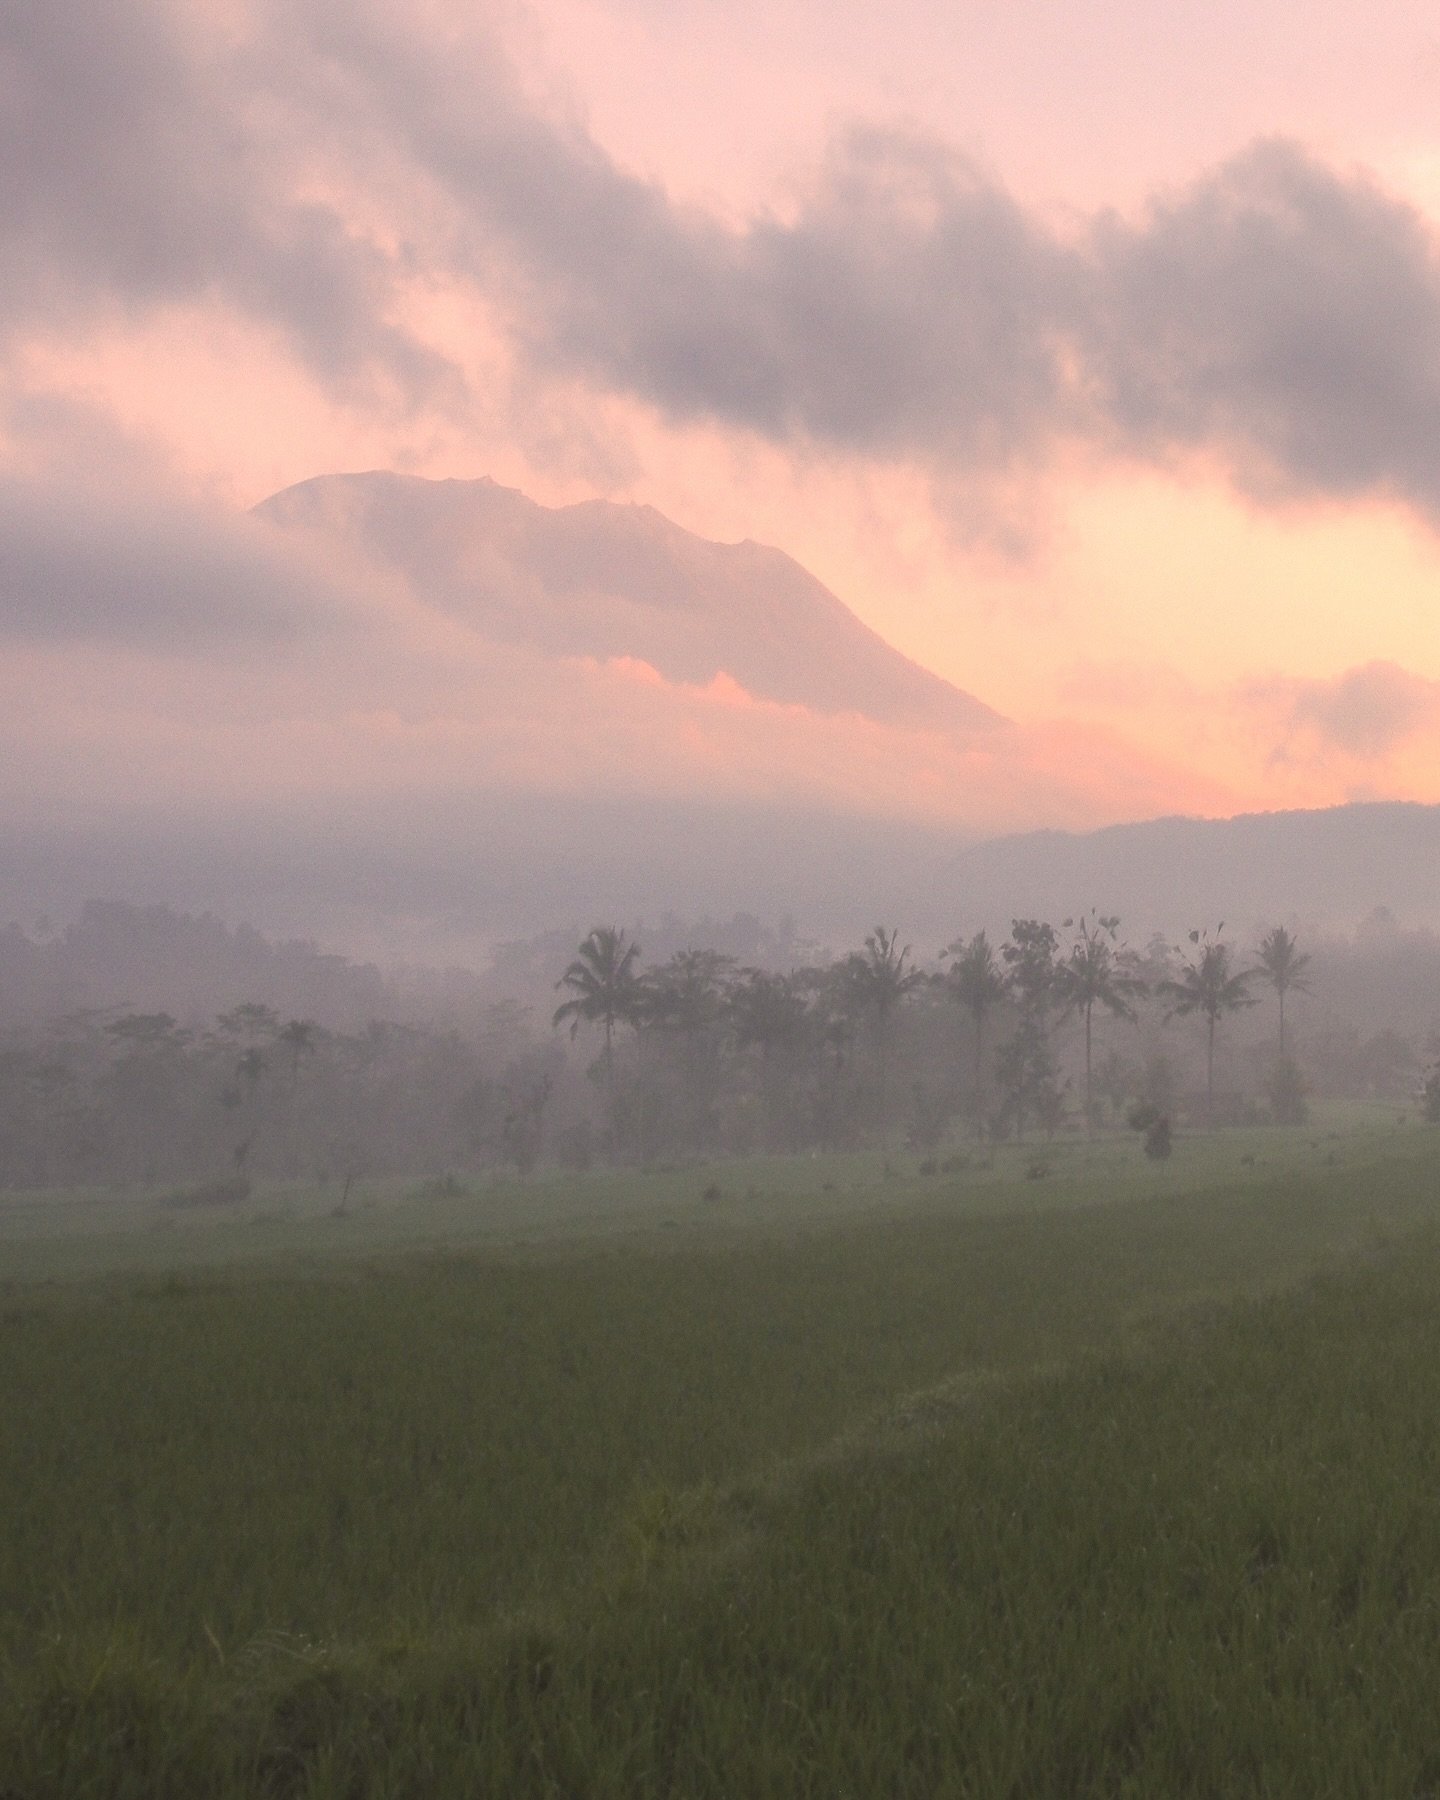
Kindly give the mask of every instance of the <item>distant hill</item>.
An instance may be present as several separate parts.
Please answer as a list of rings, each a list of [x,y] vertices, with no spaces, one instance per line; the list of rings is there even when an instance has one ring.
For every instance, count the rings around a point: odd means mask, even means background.
[[[1055,918],[1092,906],[1123,913],[1135,927],[1176,930],[1230,920],[1234,929],[1294,919],[1322,928],[1351,926],[1383,908],[1405,924],[1440,924],[1440,806],[1379,802],[1320,810],[1253,814],[1225,820],[1166,818],[1079,834],[1045,831],[995,839],[965,849],[949,860],[944,875],[956,907],[979,920],[1002,924],[1011,914]]]
[[[247,924],[228,925],[209,915],[196,917],[157,903],[140,906],[109,900],[91,901],[60,932],[31,935],[13,923],[0,929],[0,991],[4,1026],[95,1010],[167,1010],[187,1024],[203,1024],[222,1011],[248,1001],[271,1005],[287,1016],[311,1017],[334,1027],[354,1028],[395,1009],[393,994],[379,971],[301,941],[274,943]]]
[[[990,733],[1005,722],[986,705],[895,651],[805,569],[782,551],[749,541],[724,545],[693,535],[651,508],[592,501],[552,510],[490,480],[430,480],[386,472],[325,475],[281,491],[254,510],[272,524],[325,540],[404,576],[416,591],[495,642],[523,645],[557,657],[633,658],[649,664],[670,680],[704,686],[724,674],[757,698],[805,706],[823,714],[856,713],[885,723],[943,729],[969,737]]]
[[[271,821],[179,824],[97,840],[0,832],[0,917],[71,916],[81,895],[93,894],[247,921],[273,935],[313,937],[332,949],[376,959],[483,966],[496,942],[582,932],[595,922],[719,918],[747,912],[774,926],[789,915],[798,934],[841,947],[878,923],[895,924],[923,957],[982,926],[1003,935],[1016,915],[1060,919],[1090,906],[1122,914],[1129,938],[1227,921],[1227,936],[1244,937],[1261,924],[1292,921],[1308,931],[1349,931],[1383,907],[1405,927],[1440,926],[1440,806],[1368,805],[1207,821],[1171,818],[1077,835],[1043,831],[962,847],[951,834],[812,811],[532,796],[461,805],[415,824],[385,808],[328,820],[322,832],[307,818],[280,833]],[[174,955],[163,932],[150,952],[129,941],[120,965],[146,971],[135,989],[157,986],[153,958]],[[193,946],[197,957],[225,968],[236,952],[211,923]],[[91,915],[76,949],[100,936],[104,912]],[[264,969],[244,961],[251,984]]]

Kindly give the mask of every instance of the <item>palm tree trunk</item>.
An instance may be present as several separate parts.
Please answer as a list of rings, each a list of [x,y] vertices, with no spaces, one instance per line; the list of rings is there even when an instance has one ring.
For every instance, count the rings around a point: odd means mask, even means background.
[[[1211,1014],[1208,1019],[1207,1048],[1207,1123],[1212,1129],[1214,1125],[1214,1097],[1213,1082],[1215,1017]]]
[[[978,1010],[974,1013],[975,1025],[975,1090],[976,1132],[977,1138],[983,1138],[986,1119],[984,1081],[984,1011]]]
[[[1285,1005],[1285,991],[1283,987],[1278,990],[1279,1006],[1279,1050],[1280,1062],[1284,1062],[1286,1054]]]
[[[1087,1003],[1085,1010],[1085,1115],[1087,1136],[1093,1136],[1092,1052],[1092,1005]]]
[[[613,1055],[613,1015],[607,1011],[604,1017],[604,1046],[603,1057],[605,1076],[605,1099],[610,1161],[617,1164],[620,1157],[620,1137],[616,1098],[616,1090]]]
[[[889,1129],[887,1097],[888,1051],[888,1021],[882,1013],[877,1021],[878,1096],[880,1119],[882,1153],[888,1160],[889,1148]]]

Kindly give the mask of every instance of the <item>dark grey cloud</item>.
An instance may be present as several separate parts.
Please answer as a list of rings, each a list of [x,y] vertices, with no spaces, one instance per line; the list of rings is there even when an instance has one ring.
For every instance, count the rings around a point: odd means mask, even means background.
[[[452,378],[444,360],[388,321],[398,262],[352,229],[334,207],[301,197],[293,149],[273,114],[276,91],[262,63],[243,56],[160,0],[86,0],[76,7],[45,0],[11,0],[0,26],[0,331],[87,324],[97,315],[217,298],[286,335],[305,364],[330,388],[353,393],[379,374],[413,397],[436,394]]]
[[[370,116],[447,200],[453,221],[445,253],[453,266],[508,294],[516,335],[533,365],[632,394],[677,420],[715,419],[781,441],[804,440],[843,451],[941,458],[962,467],[1002,465],[1068,416],[1067,344],[1079,321],[1085,264],[971,163],[934,141],[880,129],[852,130],[836,146],[792,219],[765,214],[737,231],[620,168],[577,125],[547,121],[521,99],[492,45],[443,60],[428,55],[383,7],[315,5],[286,14],[291,66],[325,56],[362,85]]]
[[[1440,523],[1440,279],[1434,242],[1416,212],[1361,178],[1337,175],[1291,144],[1261,144],[1131,226],[1106,218],[1070,240],[1048,235],[994,184],[935,150],[870,136],[843,145],[822,184],[792,221],[763,221],[721,240],[674,215],[658,256],[653,218],[643,233],[609,232],[603,258],[565,260],[522,226],[515,242],[539,278],[545,333],[532,339],[538,356],[581,369],[684,417],[709,416],[779,439],[919,460],[949,474],[984,474],[1045,458],[1059,443],[1077,442],[1153,462],[1196,451],[1217,457],[1256,498],[1394,498]]]
[[[965,164],[933,146],[866,132],[844,142],[795,221],[764,218],[737,234],[665,207],[631,181],[603,196],[592,255],[578,261],[579,234],[540,235],[529,222],[544,215],[534,195],[520,194],[502,222],[541,281],[526,335],[533,354],[623,388],[679,418],[709,417],[781,440],[808,440],[848,452],[935,455],[964,466],[1002,464],[1067,410],[1061,331],[1075,313],[1074,259],[1033,227],[1018,208]],[[541,172],[540,188],[555,186],[553,168]]]
[[[1219,451],[1243,483],[1262,496],[1277,490],[1300,496],[1388,495],[1440,520],[1440,269],[1434,239],[1418,214],[1361,175],[1339,176],[1288,142],[1256,145],[1132,227],[1103,220],[1093,233],[1094,309],[1080,347],[1092,376],[1097,413],[1127,450],[1161,456],[1177,447]]]
[[[931,140],[874,128],[845,134],[794,206],[733,227],[619,166],[578,123],[534,106],[484,29],[443,39],[400,0],[254,0],[241,41],[205,34],[165,0],[14,0],[0,31],[0,327],[213,296],[283,331],[318,378],[350,393],[378,373],[413,397],[459,394],[453,370],[396,322],[403,285],[416,271],[474,283],[501,309],[530,375],[573,378],[641,400],[676,421],[716,421],[785,445],[913,462],[952,483],[1020,479],[1068,444],[1160,463],[1192,452],[1217,459],[1246,491],[1264,499],[1393,498],[1440,524],[1440,277],[1433,234],[1416,211],[1360,173],[1336,171],[1289,142],[1261,143],[1131,220],[1105,216],[1061,230],[1022,207],[993,176]],[[369,236],[326,181],[340,173],[383,227]]]
[[[673,418],[735,424],[775,441],[918,461],[948,475],[985,476],[1042,461],[1060,442],[1078,442],[1154,462],[1192,451],[1214,455],[1257,498],[1394,498],[1440,522],[1440,270],[1434,237],[1417,211],[1361,173],[1335,171],[1292,142],[1261,142],[1130,222],[1106,215],[1063,233],[1030,214],[990,175],[933,141],[872,129],[845,135],[794,210],[731,228],[618,167],[578,126],[549,123],[521,101],[494,58],[436,66],[374,9],[348,9],[344,55],[387,133],[448,197],[456,218],[452,257],[483,280],[517,277],[516,332],[533,364],[637,396]]]

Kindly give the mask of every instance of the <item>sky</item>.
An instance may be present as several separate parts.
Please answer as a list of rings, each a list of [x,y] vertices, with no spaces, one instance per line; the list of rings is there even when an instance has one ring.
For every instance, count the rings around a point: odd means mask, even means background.
[[[467,7],[398,0],[10,0],[0,36],[0,820],[110,818],[120,809],[283,807],[299,796],[454,792],[491,783],[573,793],[590,781],[914,814],[980,831],[1440,795],[1440,37],[1432,7],[1405,0],[1206,0],[827,3],[786,0],[506,0]],[[622,662],[551,668],[479,642],[394,582],[267,537],[245,511],[281,487],[333,470],[497,479],[552,507],[597,498],[651,506],[702,536],[781,546],[893,645],[1016,722],[1006,768],[967,747],[752,703],[730,683],[689,689]]]

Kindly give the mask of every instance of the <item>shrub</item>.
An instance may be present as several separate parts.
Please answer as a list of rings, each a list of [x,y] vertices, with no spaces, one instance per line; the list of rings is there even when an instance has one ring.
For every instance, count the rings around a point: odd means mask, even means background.
[[[249,1198],[252,1190],[250,1180],[237,1176],[174,1191],[163,1198],[161,1205],[177,1209],[231,1206],[242,1204]]]

